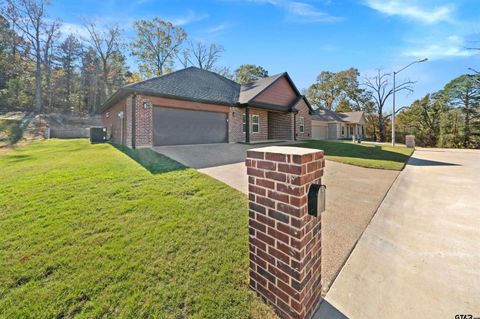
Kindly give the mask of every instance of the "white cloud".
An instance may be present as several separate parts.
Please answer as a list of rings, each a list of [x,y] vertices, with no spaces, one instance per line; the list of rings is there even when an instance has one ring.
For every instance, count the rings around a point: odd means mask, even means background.
[[[448,58],[461,57],[468,57],[476,53],[471,50],[467,50],[464,39],[461,37],[456,35],[452,35],[445,38],[432,41],[419,45],[415,45],[410,48],[403,51],[402,54],[405,56],[416,58],[422,58],[426,57],[432,60],[436,60]]]
[[[88,38],[89,34],[87,30],[83,25],[71,23],[63,22],[60,28],[60,30],[63,36],[67,36],[71,34],[72,34],[78,37],[84,38]]]
[[[209,29],[208,30],[209,33],[215,33],[220,32],[226,29],[230,26],[228,23],[221,23],[221,24],[214,26]]]
[[[298,17],[303,19],[302,22],[336,22],[342,19],[339,17],[333,16],[326,13],[318,10],[310,4],[299,2],[289,2],[287,5],[287,9],[290,15],[294,17]]]
[[[293,1],[289,0],[249,0],[249,2],[252,2],[264,4],[269,4],[281,8],[287,12],[289,19],[299,22],[310,23],[333,22],[337,22],[343,19],[340,17],[333,16],[325,12],[319,10],[312,5],[304,2]]]
[[[326,43],[319,45],[319,49],[320,51],[329,52],[339,51],[339,48],[337,46],[330,44]]]
[[[195,12],[191,10],[189,10],[186,15],[173,18],[169,19],[168,20],[177,26],[183,26],[191,23],[200,21],[206,19],[210,15],[206,14],[200,14]]]
[[[371,8],[384,14],[391,16],[399,16],[416,20],[424,23],[431,24],[442,22],[453,22],[453,17],[454,9],[453,5],[443,5],[430,8],[421,7],[413,1],[399,0],[366,0],[365,4]]]

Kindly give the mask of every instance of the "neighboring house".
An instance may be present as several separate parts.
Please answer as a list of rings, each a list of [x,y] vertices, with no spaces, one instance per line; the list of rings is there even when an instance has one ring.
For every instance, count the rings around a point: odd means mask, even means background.
[[[364,112],[352,112],[338,113],[324,109],[316,109],[312,115],[312,139],[351,139],[353,135],[364,139],[365,133],[365,126],[366,120]]]
[[[190,67],[175,72],[126,86],[120,89],[107,100],[102,107],[102,123],[108,130],[112,141],[135,148],[168,145],[178,145],[237,142],[250,142],[272,140],[311,139],[311,114],[313,110],[304,96],[300,94],[287,73],[283,73],[256,81],[245,85],[241,85],[218,74],[194,67]]]

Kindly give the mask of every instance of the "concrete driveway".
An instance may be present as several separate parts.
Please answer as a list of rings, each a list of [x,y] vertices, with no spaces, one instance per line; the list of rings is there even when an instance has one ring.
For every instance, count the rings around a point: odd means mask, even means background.
[[[418,149],[397,179],[326,296],[328,303],[350,318],[454,318],[460,314],[471,314],[474,318],[480,316],[480,151],[464,150]]]
[[[225,143],[209,144],[187,145],[163,146],[152,147],[155,151],[173,159],[189,167],[197,169],[212,167],[235,163],[245,162],[246,152],[248,149],[261,147],[271,145],[290,145],[296,143],[295,141],[289,141],[287,142],[272,143],[255,145],[249,144],[231,144]]]
[[[397,175],[397,171],[370,169],[343,164],[327,160],[323,181],[327,186],[327,208],[322,217],[322,285],[325,294],[350,254],[353,248],[364,231]],[[246,194],[248,193],[248,181],[244,162],[247,149],[259,147],[264,145],[220,144],[213,144],[209,145],[157,147],[153,149],[199,171],[221,181],[234,188]]]
[[[326,292],[350,254],[356,243],[367,226],[391,185],[398,174],[397,171],[370,169],[343,164],[326,160],[326,165],[322,182],[327,185],[327,205],[326,210],[322,215],[322,285],[324,292]],[[197,170],[213,177],[248,195],[248,182],[245,163],[239,163],[201,169]]]

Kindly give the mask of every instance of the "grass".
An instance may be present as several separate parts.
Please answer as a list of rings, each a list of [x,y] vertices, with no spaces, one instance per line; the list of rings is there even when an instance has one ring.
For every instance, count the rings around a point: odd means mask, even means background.
[[[0,147],[9,146],[7,145],[12,145],[19,141],[22,137],[23,132],[21,126],[21,120],[5,119],[0,119]]]
[[[350,142],[313,140],[305,143],[297,144],[294,146],[311,148],[324,150],[326,159],[338,162],[362,167],[392,170],[402,170],[406,162],[414,150],[403,147],[393,147],[382,144],[378,145],[365,143],[359,144],[354,144]]]
[[[183,165],[173,160],[150,149],[139,149],[133,150],[123,145],[119,144],[111,144],[116,148],[127,155],[132,159],[141,165],[153,174],[162,173],[187,168]]]
[[[129,151],[127,156],[113,146],[106,144],[90,145],[87,140],[57,140],[53,139],[12,150],[0,157],[0,317],[5,318],[206,318],[257,318],[274,317],[273,312],[248,289],[248,221],[245,196],[223,184],[160,155],[146,151]],[[140,162],[146,160],[145,168],[129,156]]]

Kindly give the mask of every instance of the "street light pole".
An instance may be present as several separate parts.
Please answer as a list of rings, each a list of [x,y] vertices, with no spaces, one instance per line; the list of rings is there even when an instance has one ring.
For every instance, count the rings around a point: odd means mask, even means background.
[[[393,77],[393,94],[392,121],[392,147],[395,147],[395,121],[396,103],[396,76],[397,72],[395,71],[394,70]]]
[[[424,59],[420,59],[412,62],[406,66],[397,71],[393,71],[393,97],[392,118],[392,146],[395,147],[395,123],[396,103],[396,75],[407,68],[414,64],[419,63],[425,62],[429,59],[425,58]]]

